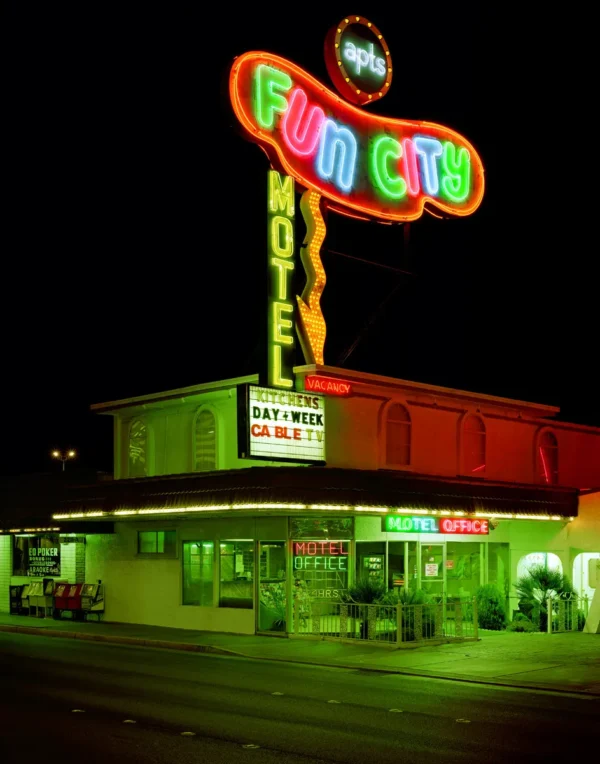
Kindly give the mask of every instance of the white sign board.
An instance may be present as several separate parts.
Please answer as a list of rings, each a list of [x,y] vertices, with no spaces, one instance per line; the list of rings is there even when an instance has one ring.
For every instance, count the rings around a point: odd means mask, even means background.
[[[248,421],[249,457],[281,459],[294,461],[325,462],[325,396],[312,393],[289,391],[248,385]]]
[[[425,577],[438,577],[438,563],[427,563],[425,566]]]

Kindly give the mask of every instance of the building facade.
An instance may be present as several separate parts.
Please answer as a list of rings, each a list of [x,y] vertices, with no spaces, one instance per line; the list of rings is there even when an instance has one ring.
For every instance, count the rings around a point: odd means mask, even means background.
[[[590,560],[600,559],[600,508],[594,487],[600,486],[600,429],[561,422],[555,408],[338,369],[311,366],[296,368],[296,392],[277,393],[254,411],[262,424],[248,422],[247,391],[258,384],[258,377],[233,379],[93,406],[95,413],[114,417],[114,479],[70,488],[67,494],[56,495],[31,526],[3,528],[0,547],[0,611],[8,609],[7,585],[35,579],[15,558],[30,538],[55,550],[60,542],[60,579],[104,583],[107,620],[240,633],[294,633],[294,619],[308,601],[337,601],[352,583],[365,576],[382,582],[389,590],[420,589],[448,601],[471,598],[480,585],[493,583],[504,593],[510,613],[519,607],[512,585],[531,563],[540,562],[569,574],[580,594],[593,595]],[[311,442],[322,451],[318,462],[286,461],[249,458],[248,431],[262,432],[265,422],[293,447],[301,426],[313,433]],[[316,395],[307,388],[313,379],[333,380],[344,395]],[[282,416],[289,400],[296,406],[294,422]]]

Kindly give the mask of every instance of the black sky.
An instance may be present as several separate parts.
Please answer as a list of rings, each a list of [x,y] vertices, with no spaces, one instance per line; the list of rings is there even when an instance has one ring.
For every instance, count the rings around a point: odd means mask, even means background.
[[[15,3],[5,23],[3,112],[5,173],[2,324],[4,331],[3,398],[6,411],[1,474],[53,469],[47,454],[52,447],[77,447],[85,467],[111,469],[111,421],[88,414],[89,404],[258,371],[263,302],[266,155],[238,135],[222,84],[232,58],[250,49],[266,49],[294,60],[331,87],[322,55],[325,33],[350,10],[366,12],[386,36],[395,66],[392,90],[373,110],[393,117],[436,121],[460,131],[477,147],[486,168],[486,195],[478,212],[466,219],[443,221],[427,217],[412,225],[410,251],[403,249],[403,228],[358,223],[330,215],[323,257],[328,279],[322,304],[328,327],[325,362],[369,372],[560,406],[566,420],[600,426],[597,375],[597,289],[592,210],[582,211],[577,192],[565,199],[565,165],[574,184],[576,168],[564,152],[564,124],[557,124],[559,112],[585,118],[564,57],[558,66],[554,47],[520,34],[498,11],[472,10],[481,6],[383,4],[362,9],[333,3],[276,12],[276,5],[224,6],[207,11],[147,3],[134,8],[63,3],[36,9]],[[340,256],[328,249],[412,272],[409,277]]]

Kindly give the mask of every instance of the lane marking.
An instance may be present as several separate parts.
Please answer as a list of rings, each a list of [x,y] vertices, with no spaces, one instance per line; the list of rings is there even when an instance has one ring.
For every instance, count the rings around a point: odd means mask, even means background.
[[[458,723],[463,723],[467,724],[472,722],[468,719],[463,718],[459,718],[455,720]]]
[[[332,704],[340,704],[341,702],[337,700],[328,700],[327,703]]]
[[[274,692],[270,694],[273,694],[271,695],[278,696],[282,696],[285,694],[281,692]]]
[[[195,732],[189,731],[185,731],[179,734],[181,734],[181,736],[195,736],[196,734]]]
[[[259,745],[250,743],[251,744],[244,744],[243,743],[242,748],[247,749],[257,749],[261,747]]]
[[[388,712],[402,713],[404,712],[400,709],[396,708],[392,708],[388,710],[390,711]]]
[[[136,720],[126,719],[122,721],[124,722],[122,723],[127,724],[136,724]]]
[[[84,713],[86,712],[82,709],[72,709],[72,713]]]

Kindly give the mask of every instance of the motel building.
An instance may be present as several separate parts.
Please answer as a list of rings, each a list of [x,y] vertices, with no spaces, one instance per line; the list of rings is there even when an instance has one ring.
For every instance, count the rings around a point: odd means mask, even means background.
[[[423,590],[439,602],[465,602],[484,584],[493,583],[505,594],[509,618],[518,607],[513,584],[534,562],[567,572],[580,596],[592,596],[597,589],[596,560],[600,559],[600,429],[564,422],[554,407],[330,367],[326,362],[326,319],[320,303],[324,289],[337,290],[334,280],[328,282],[320,255],[330,214],[392,225],[410,225],[427,211],[443,219],[475,215],[484,195],[484,167],[474,145],[451,127],[383,115],[379,103],[392,85],[392,54],[382,32],[369,20],[355,16],[341,20],[326,36],[326,64],[334,88],[317,80],[298,63],[268,52],[250,50],[234,58],[229,71],[228,107],[243,136],[266,153],[264,176],[244,180],[264,190],[264,247],[256,246],[257,268],[265,268],[265,362],[254,376],[212,382],[92,406],[93,411],[114,421],[114,479],[48,490],[25,506],[24,491],[0,515],[0,612],[10,612],[9,586],[47,578],[104,586],[105,620],[244,634],[298,634],[299,609],[338,603],[353,583],[367,576],[391,590]],[[303,241],[296,233],[297,217],[302,220]]]
[[[589,560],[600,559],[600,492],[588,488],[600,485],[600,429],[560,421],[557,408],[327,367],[296,367],[294,390],[278,391],[258,385],[258,376],[220,381],[92,406],[97,414],[114,418],[114,478],[45,493],[47,510],[22,518],[20,528],[4,528],[0,540],[0,612],[9,612],[8,586],[42,579],[44,568],[23,569],[22,544],[59,551],[52,577],[72,583],[102,581],[105,592],[105,620],[247,634],[294,633],[294,599],[334,602],[361,576],[377,577],[391,590],[401,587],[424,589],[434,598],[451,602],[471,598],[480,584],[495,583],[506,594],[509,613],[518,609],[511,584],[535,561],[569,573],[579,594],[594,596]]]

